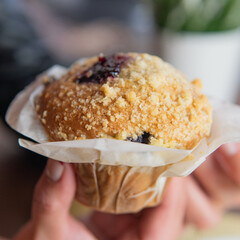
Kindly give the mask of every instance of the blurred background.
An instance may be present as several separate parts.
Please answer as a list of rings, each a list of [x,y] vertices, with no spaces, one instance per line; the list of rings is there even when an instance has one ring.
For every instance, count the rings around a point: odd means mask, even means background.
[[[92,56],[101,53],[108,54],[121,51],[125,52],[130,51],[145,52],[159,56],[181,70],[191,80],[197,77],[203,81],[205,93],[223,100],[240,103],[240,0],[41,0],[0,0],[0,7],[0,235],[11,237],[29,217],[33,189],[46,163],[46,159],[23,149],[18,146],[17,140],[20,136],[9,128],[6,124],[4,118],[8,105],[17,93],[33,80],[40,73],[56,63],[67,66],[81,57]],[[240,234],[238,227],[240,223],[239,215],[228,215],[214,232],[199,233],[191,228],[182,239],[204,239],[208,236],[215,236],[233,233]]]

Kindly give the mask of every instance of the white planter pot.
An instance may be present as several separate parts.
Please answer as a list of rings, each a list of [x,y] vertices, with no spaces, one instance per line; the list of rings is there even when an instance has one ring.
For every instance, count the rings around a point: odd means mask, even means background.
[[[207,94],[215,97],[234,102],[236,100],[240,84],[240,32],[239,30],[214,33],[179,33],[163,30],[160,36],[160,55],[165,61],[169,62],[187,76],[190,80],[198,77],[203,81],[204,87],[203,91]]]

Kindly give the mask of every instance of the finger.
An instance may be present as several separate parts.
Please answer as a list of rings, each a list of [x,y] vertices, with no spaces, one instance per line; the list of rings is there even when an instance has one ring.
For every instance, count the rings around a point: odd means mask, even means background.
[[[49,160],[45,170],[40,179],[36,187],[33,200],[32,213],[32,220],[20,230],[14,239],[16,240],[35,239],[46,239],[57,240],[61,239],[84,240],[91,240],[96,239],[86,228],[84,225],[72,218],[69,214],[69,210],[73,198],[74,198],[76,186],[74,173],[70,164],[61,163],[53,160]]]
[[[140,239],[157,239],[161,238],[161,240],[170,240],[177,239],[182,229],[183,225],[186,206],[185,189],[182,178],[173,178],[170,183],[166,190],[162,203],[158,207],[147,209],[144,211],[142,219],[139,230]]]
[[[219,163],[223,170],[228,176],[230,178],[237,184],[240,185],[240,144],[234,143],[229,143],[222,146],[214,153],[215,157]]]
[[[48,160],[47,166],[36,187],[33,200],[32,213],[33,217],[34,225],[42,229],[49,229],[53,232],[57,233],[62,224],[68,215],[69,210],[72,201],[74,197],[76,187],[75,178],[72,168],[70,164],[63,163],[53,160]]]
[[[88,230],[86,226],[77,220],[70,216],[69,215],[68,224],[68,233],[65,239],[76,240],[94,240],[98,239]],[[57,238],[56,240],[58,240]]]
[[[221,211],[212,203],[210,199],[203,191],[199,186],[194,180],[192,177],[187,177],[185,180],[187,199],[186,218],[187,222],[192,223],[197,226],[197,227],[202,229],[211,228],[215,226],[219,221],[220,219]]]
[[[21,227],[19,231],[12,239],[13,240],[20,240],[29,239],[33,239],[32,226],[32,224],[29,220],[29,222],[22,227]]]
[[[122,234],[127,229],[136,224],[137,220],[132,214],[123,214],[119,215],[106,213],[96,212],[94,212],[91,216],[85,223],[92,232],[101,239],[116,239],[116,236],[118,236]]]
[[[214,202],[220,206],[221,205],[225,208],[231,208],[239,205],[240,201],[240,194],[239,187],[235,184],[231,178],[229,178],[220,166],[218,162],[215,158],[215,155],[211,155],[206,161],[195,170],[193,174],[194,176],[200,184],[203,189]]]

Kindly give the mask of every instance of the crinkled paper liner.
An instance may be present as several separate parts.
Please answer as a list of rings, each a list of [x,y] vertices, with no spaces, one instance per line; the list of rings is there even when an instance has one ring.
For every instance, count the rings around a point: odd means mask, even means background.
[[[44,87],[40,78],[39,78],[31,84],[16,96],[9,108],[6,116],[6,120],[11,127],[20,133],[33,140],[19,139],[19,144],[23,147],[47,157],[64,162],[75,163],[75,170],[78,181],[78,185],[77,198],[83,203],[103,211],[119,213],[126,212],[135,212],[147,206],[154,206],[160,201],[167,177],[182,176],[187,176],[199,166],[206,158],[210,154],[221,145],[230,142],[240,142],[240,107],[232,104],[212,99],[210,101],[213,107],[213,121],[210,136],[201,140],[199,144],[192,150],[184,150],[172,149],[131,142],[109,139],[96,139],[52,142],[48,142],[48,138],[37,116],[34,106],[34,99],[41,92]],[[66,72],[66,68],[56,65],[48,70],[47,74],[57,78]],[[87,171],[90,175],[84,175]],[[158,172],[157,177],[154,172]],[[139,184],[144,187],[138,187]],[[144,184],[148,181],[148,185]],[[119,178],[116,178],[117,173]]]

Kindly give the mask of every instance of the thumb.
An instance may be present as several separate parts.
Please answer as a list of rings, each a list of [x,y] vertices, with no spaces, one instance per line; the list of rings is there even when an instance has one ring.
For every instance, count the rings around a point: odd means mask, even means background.
[[[177,239],[182,229],[184,223],[184,219],[186,206],[186,199],[185,194],[184,179],[180,178],[172,178],[170,183],[168,185],[161,204],[157,207],[144,210],[143,218],[141,223],[139,232],[143,239],[157,239],[168,240]]]
[[[35,189],[33,200],[32,213],[32,217],[34,225],[41,229],[48,229],[49,231],[57,233],[61,228],[66,220],[68,216],[70,206],[74,197],[76,186],[75,177],[71,165],[57,161],[49,159],[46,167],[44,172],[39,181]]]
[[[32,218],[29,223],[24,226],[16,236],[14,240],[37,239],[49,239],[53,240],[72,239],[77,240],[95,239],[93,235],[88,231],[84,225],[72,218],[69,214],[69,209],[75,194],[76,186],[75,176],[71,165],[52,160],[48,160],[47,166],[36,187],[33,199],[32,214]]]

